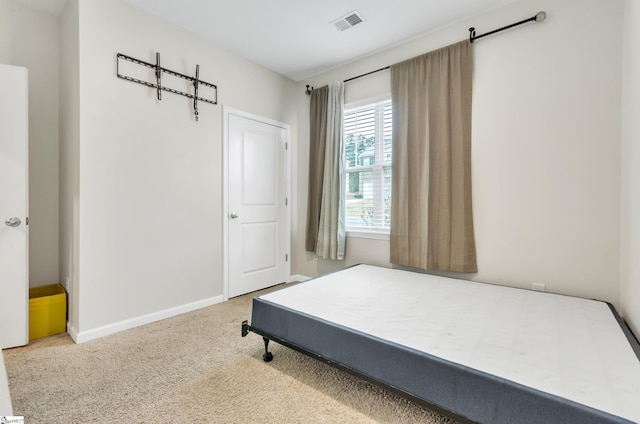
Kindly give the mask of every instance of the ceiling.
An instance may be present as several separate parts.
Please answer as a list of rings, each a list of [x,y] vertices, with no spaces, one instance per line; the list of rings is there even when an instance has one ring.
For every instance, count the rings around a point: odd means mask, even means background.
[[[227,0],[125,0],[131,4],[195,33],[248,59],[296,81],[300,81],[328,70],[390,47],[458,20],[516,1],[512,0]],[[58,16],[67,0],[18,0],[28,5]],[[364,17],[365,21],[345,31],[338,31],[331,22],[355,10]]]

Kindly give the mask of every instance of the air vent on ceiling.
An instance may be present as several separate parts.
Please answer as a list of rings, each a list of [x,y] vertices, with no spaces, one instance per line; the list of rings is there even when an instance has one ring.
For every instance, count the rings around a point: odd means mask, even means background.
[[[348,29],[356,25],[366,21],[362,15],[356,10],[355,10],[331,22],[339,31],[343,31]]]

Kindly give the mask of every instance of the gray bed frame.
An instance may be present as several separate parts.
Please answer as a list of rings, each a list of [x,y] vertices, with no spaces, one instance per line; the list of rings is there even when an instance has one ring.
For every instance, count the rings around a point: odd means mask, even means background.
[[[547,393],[410,348],[403,346],[284,307],[256,296],[253,300],[251,326],[245,320],[242,324],[242,337],[251,332],[262,335],[265,349],[263,360],[267,363],[274,358],[267,348],[270,340],[310,356],[330,365],[378,385],[409,400],[462,422],[502,424],[525,423],[537,424],[544,423],[582,424],[621,423],[632,423],[629,420]],[[608,304],[611,312],[621,327],[636,355],[640,359],[640,345],[612,305]]]

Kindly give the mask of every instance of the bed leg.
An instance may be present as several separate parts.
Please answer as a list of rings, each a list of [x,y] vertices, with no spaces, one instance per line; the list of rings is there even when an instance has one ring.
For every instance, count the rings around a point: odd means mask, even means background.
[[[268,345],[270,340],[268,338],[264,337],[263,336],[263,340],[265,345],[265,352],[263,355],[263,361],[266,362],[271,362],[273,358],[273,357],[272,353],[268,351]]]

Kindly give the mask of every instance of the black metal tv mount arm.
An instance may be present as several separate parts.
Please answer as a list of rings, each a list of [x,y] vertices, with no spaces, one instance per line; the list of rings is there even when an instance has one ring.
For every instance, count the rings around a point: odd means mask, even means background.
[[[144,61],[119,53],[117,53],[117,77],[156,89],[156,96],[157,100],[161,100],[161,92],[165,91],[184,96],[193,99],[193,105],[196,122],[199,118],[198,101],[211,104],[217,104],[217,86],[213,84],[200,80],[199,73],[200,66],[196,64],[196,72],[195,77],[193,77],[161,67],[160,62],[160,53],[156,53],[156,63],[154,64]],[[120,60],[124,60],[132,63],[150,68],[155,71],[155,83],[143,80],[122,74],[120,70]],[[162,85],[162,74],[164,73],[192,82],[194,89],[193,94],[188,93],[171,88]],[[199,96],[199,86],[205,86],[213,89],[215,93],[214,99],[208,99]]]

